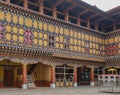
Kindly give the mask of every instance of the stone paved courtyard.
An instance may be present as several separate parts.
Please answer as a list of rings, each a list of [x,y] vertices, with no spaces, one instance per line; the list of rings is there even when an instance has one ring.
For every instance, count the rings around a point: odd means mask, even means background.
[[[114,95],[111,93],[102,93],[98,92],[98,87],[83,86],[79,86],[81,87],[73,88],[67,88],[63,87],[59,88],[53,88],[55,89],[51,88],[48,88],[44,87],[35,89],[23,90],[19,88],[1,88],[0,91],[0,95]],[[120,94],[113,94],[116,95],[120,95]]]

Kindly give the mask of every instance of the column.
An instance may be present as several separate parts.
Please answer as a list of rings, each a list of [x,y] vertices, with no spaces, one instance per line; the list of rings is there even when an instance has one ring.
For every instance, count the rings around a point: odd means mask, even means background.
[[[6,0],[6,2],[10,3],[10,0]]]
[[[105,74],[105,69],[103,69],[102,72],[102,74]]]
[[[90,77],[91,79],[90,86],[94,86],[95,85],[94,80],[94,68],[91,68],[91,72]]]
[[[69,20],[69,15],[67,11],[65,14],[65,21],[68,22]]]
[[[39,3],[39,11],[42,15],[44,13],[43,2],[43,0],[40,0]]]
[[[90,20],[87,20],[87,27],[90,28]]]
[[[74,87],[77,87],[77,67],[74,67]]]
[[[99,31],[98,30],[98,22],[95,22],[95,30]]]
[[[55,66],[52,66],[51,69],[51,83],[50,87],[53,88],[55,88]]]
[[[81,25],[80,22],[80,18],[77,18],[77,25],[80,26]]]
[[[28,0],[24,0],[24,8],[28,9]]]
[[[57,18],[57,14],[56,7],[53,7],[53,17],[56,18]]]
[[[27,89],[27,66],[28,65],[24,64],[23,65],[22,78],[23,82],[22,87],[23,89]]]

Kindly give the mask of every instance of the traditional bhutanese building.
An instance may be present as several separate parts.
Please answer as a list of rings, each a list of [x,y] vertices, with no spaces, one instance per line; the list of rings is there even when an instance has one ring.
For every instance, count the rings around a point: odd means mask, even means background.
[[[7,87],[21,87],[24,89],[35,87],[69,87],[73,86],[76,87],[82,85],[90,85],[92,86],[97,85],[97,81],[98,75],[103,74],[120,74],[120,55],[119,57],[120,51],[120,6],[106,12],[99,9],[95,6],[92,6],[86,3],[81,0],[0,0],[0,88]],[[109,71],[108,68],[115,68],[115,71]]]

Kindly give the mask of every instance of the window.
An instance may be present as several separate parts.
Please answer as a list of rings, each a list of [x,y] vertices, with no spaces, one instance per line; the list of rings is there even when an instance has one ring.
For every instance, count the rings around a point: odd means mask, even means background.
[[[0,39],[3,39],[4,37],[5,30],[4,25],[0,24]]]
[[[49,35],[48,39],[49,45],[50,48],[54,48],[55,44],[54,40],[55,41],[54,35]]]
[[[25,30],[25,43],[27,44],[31,44],[32,42],[32,31],[28,30]]]
[[[64,49],[69,49],[69,37],[65,36],[64,39]]]
[[[89,54],[89,41],[85,41],[85,50],[84,50],[86,54]]]

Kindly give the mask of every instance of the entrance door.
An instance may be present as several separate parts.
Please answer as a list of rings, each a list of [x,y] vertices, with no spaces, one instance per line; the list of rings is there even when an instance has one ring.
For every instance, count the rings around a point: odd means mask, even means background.
[[[14,70],[4,70],[4,86],[7,87],[13,87],[14,85]]]

